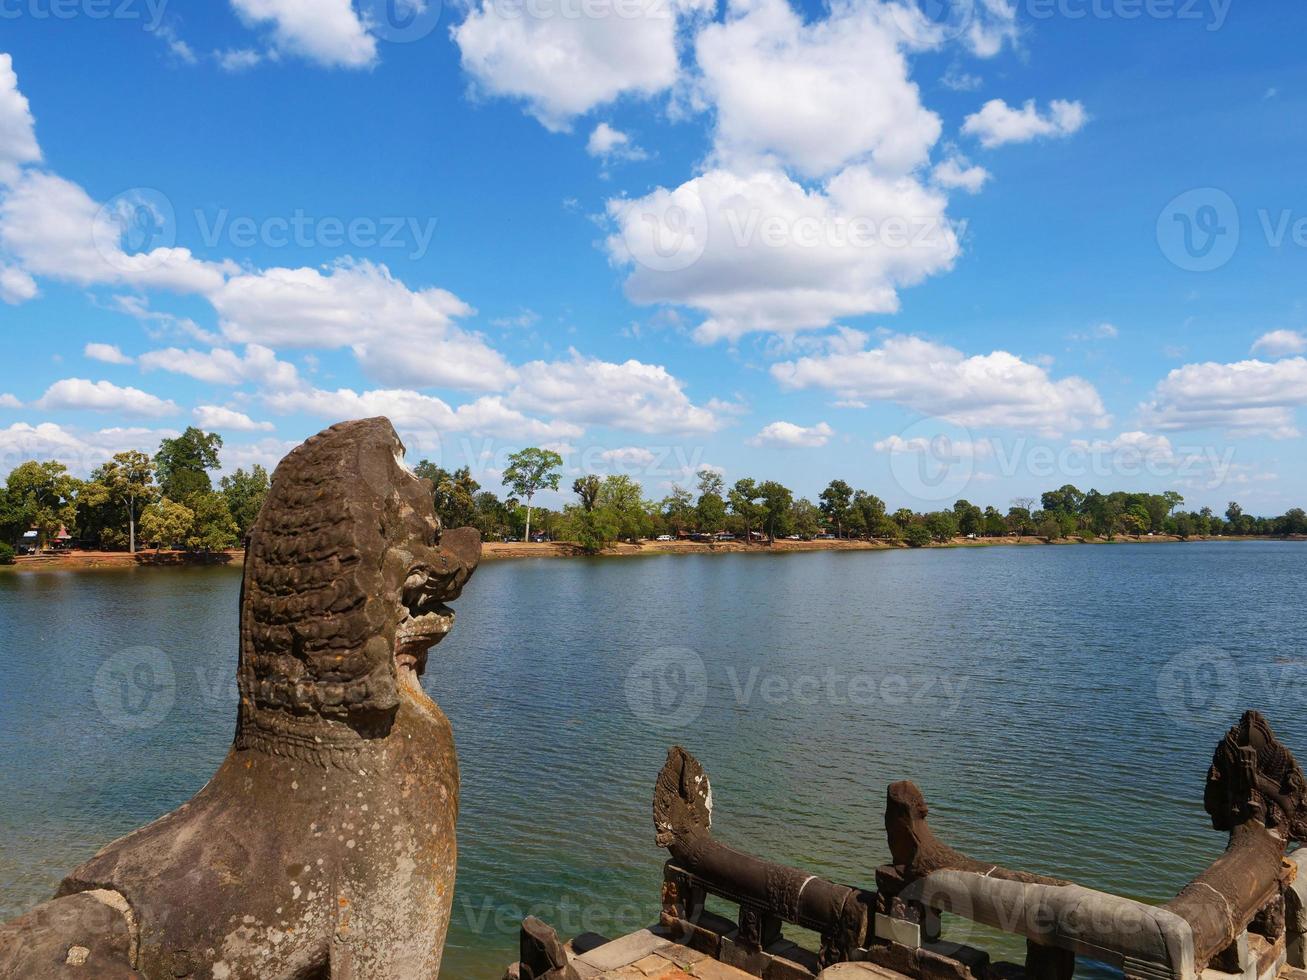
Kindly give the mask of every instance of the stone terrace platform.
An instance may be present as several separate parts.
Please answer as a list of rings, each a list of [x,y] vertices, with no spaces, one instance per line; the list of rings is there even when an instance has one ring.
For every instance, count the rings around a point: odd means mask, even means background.
[[[661,928],[646,929],[607,943],[595,939],[580,938],[567,946],[568,961],[580,980],[754,980],[753,975],[717,961],[703,953],[667,939]],[[905,975],[868,963],[846,963],[832,966],[819,974],[820,980],[910,980]],[[773,956],[784,957],[787,952],[803,953],[798,947],[783,941],[769,951]]]

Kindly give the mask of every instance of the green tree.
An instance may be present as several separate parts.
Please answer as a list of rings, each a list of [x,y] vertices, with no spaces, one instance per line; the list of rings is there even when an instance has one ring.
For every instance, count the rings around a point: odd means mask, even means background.
[[[760,517],[770,542],[774,543],[777,535],[784,535],[789,533],[791,509],[794,501],[792,492],[777,481],[764,481],[757,489],[760,499]]]
[[[838,479],[832,481],[820,494],[820,509],[829,522],[835,526],[837,537],[843,537],[845,527],[849,520],[853,491],[847,482]]]
[[[92,474],[92,479],[102,484],[106,489],[112,502],[126,509],[128,528],[129,551],[134,554],[136,550],[136,526],[140,509],[153,500],[158,491],[154,484],[154,464],[146,454],[135,450],[118,453]]]
[[[7,480],[7,489],[17,507],[31,515],[31,520],[39,532],[41,545],[46,544],[59,530],[61,526],[75,526],[76,512],[76,496],[81,482],[69,474],[65,465],[56,461],[29,461],[21,464],[10,473]]]
[[[759,501],[760,493],[757,483],[753,478],[742,478],[735,483],[728,492],[728,502],[731,512],[737,519],[742,527],[745,539],[750,541],[750,533],[762,520],[762,508]]]
[[[185,543],[190,549],[205,552],[220,551],[234,546],[239,539],[239,529],[228,508],[227,503],[223,496],[211,490],[192,494],[188,507],[193,513],[193,523]]]
[[[850,507],[850,520],[853,526],[858,528],[864,536],[873,536],[885,517],[887,507],[882,499],[868,492],[857,490],[853,496]]]
[[[794,502],[791,509],[790,522],[793,532],[806,539],[812,538],[819,534],[821,529],[820,519],[821,515],[817,506],[805,497]]]
[[[597,503],[603,482],[598,476],[593,474],[580,477],[573,481],[572,491],[578,496],[582,509],[587,512],[593,511]]]
[[[726,505],[724,497],[724,479],[718,472],[708,469],[701,469],[698,476],[699,497],[696,506],[698,528],[701,532],[714,533],[721,529],[726,516]]]
[[[213,486],[208,471],[220,468],[219,451],[223,444],[222,437],[216,433],[206,433],[195,427],[188,427],[180,437],[163,440],[154,459],[158,480],[164,496],[190,505],[190,498],[198,494],[211,491]]]
[[[673,486],[671,493],[663,500],[660,508],[664,521],[671,532],[678,535],[692,526],[696,519],[696,510],[691,492],[687,489],[679,486]]]
[[[980,508],[963,499],[957,501],[954,506],[953,511],[960,533],[964,535],[980,535],[984,528],[984,514]]]
[[[911,548],[920,548],[929,545],[932,539],[932,534],[922,523],[914,523],[907,526],[904,532],[904,537]]]
[[[926,514],[922,522],[932,538],[939,543],[947,543],[957,536],[958,532],[957,522],[952,512],[945,511]]]
[[[641,486],[629,476],[621,474],[607,476],[600,487],[595,510],[603,513],[605,521],[615,528],[617,537],[634,542],[647,535],[650,524],[649,508],[643,500]]]
[[[15,544],[20,536],[34,524],[35,512],[19,495],[10,491],[6,486],[0,489],[0,543]]]
[[[146,507],[141,516],[140,528],[144,539],[155,543],[156,547],[174,548],[177,543],[187,540],[191,533],[195,523],[195,513],[189,508],[166,498],[162,498]]]
[[[237,526],[239,539],[245,540],[255,522],[270,488],[270,481],[266,468],[256,463],[248,473],[242,468],[220,480],[221,492],[230,513]]]
[[[526,521],[523,541],[529,541],[533,498],[542,489],[557,490],[560,482],[559,470],[563,464],[563,458],[556,452],[530,447],[509,456],[509,464],[503,475],[502,483],[526,502]]]

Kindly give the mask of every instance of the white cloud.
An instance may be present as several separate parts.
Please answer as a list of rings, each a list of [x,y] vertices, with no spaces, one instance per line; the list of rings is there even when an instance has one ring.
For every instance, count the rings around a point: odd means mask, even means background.
[[[647,153],[633,141],[629,135],[614,128],[605,122],[600,122],[591,133],[587,145],[587,151],[591,156],[599,158],[605,162],[624,161],[633,161],[646,159]]]
[[[813,426],[805,427],[786,421],[775,421],[765,426],[754,436],[747,441],[748,445],[756,447],[783,448],[817,448],[825,446],[835,431],[824,421]]]
[[[941,77],[940,82],[944,87],[957,92],[974,91],[979,89],[984,84],[983,77],[961,71],[957,66],[953,66]]]
[[[287,348],[350,348],[367,374],[391,385],[442,386],[463,390],[500,390],[515,377],[512,367],[481,336],[456,326],[455,319],[473,314],[472,308],[448,291],[436,288],[411,290],[384,266],[358,262],[338,264],[328,270],[275,268],[231,277],[211,298],[221,318],[221,330],[229,340]]]
[[[17,305],[35,298],[38,291],[35,281],[31,276],[21,269],[0,263],[0,299],[11,305]]]
[[[118,365],[127,365],[133,363],[133,358],[122,353],[120,349],[115,345],[103,343],[90,342],[85,345],[83,353],[85,357],[106,363]]]
[[[16,396],[11,393],[0,393],[0,408],[18,409],[22,407],[22,403]]]
[[[1299,354],[1307,352],[1307,336],[1301,332],[1284,329],[1280,329],[1263,334],[1254,343],[1252,347],[1253,354],[1260,352],[1270,357],[1278,357]]]
[[[116,412],[124,415],[146,417],[172,415],[179,411],[177,404],[132,387],[121,387],[106,381],[95,382],[78,378],[69,378],[54,382],[34,406],[44,410],[88,410],[100,412]]]
[[[34,121],[27,98],[20,91],[11,55],[0,52],[0,188],[17,180],[21,165],[36,163],[41,160],[41,151],[35,135]]]
[[[116,284],[207,294],[221,284],[228,266],[197,260],[188,249],[165,246],[131,254],[122,249],[123,230],[144,213],[161,227],[167,227],[166,217],[157,213],[158,202],[148,197],[123,197],[102,208],[80,186],[52,174],[28,171],[0,203],[0,242],[28,273],[83,285]]]
[[[205,430],[238,431],[271,431],[276,427],[270,422],[257,422],[244,413],[219,406],[201,405],[193,409],[193,415],[199,427]]]
[[[938,116],[922,107],[917,86],[910,80],[902,46],[907,40],[890,5],[836,0],[828,17],[806,23],[785,0],[738,0],[729,4],[727,21],[703,29],[695,42],[702,95],[716,109],[716,163],[737,172],[747,172],[772,160],[812,178],[833,173],[853,162],[868,162],[881,174],[900,176],[923,164],[942,127]]]
[[[1307,404],[1307,357],[1293,357],[1271,362],[1253,359],[1227,364],[1212,362],[1189,364],[1173,370],[1156,386],[1150,401],[1140,407],[1145,423],[1163,430],[1218,429],[1251,435],[1267,435],[1277,438],[1291,438],[1299,434],[1295,421],[1295,410]]]
[[[1120,333],[1119,329],[1114,325],[1108,322],[1103,322],[1093,326],[1087,331],[1071,333],[1068,339],[1079,342],[1089,342],[1116,339]]]
[[[807,357],[774,365],[771,372],[784,389],[819,388],[829,390],[846,400],[890,400],[927,415],[964,426],[1030,429],[1051,434],[1107,425],[1110,419],[1094,386],[1077,376],[1054,380],[1045,369],[1002,350],[970,357],[951,347],[910,336],[890,336],[879,348],[852,353]]]
[[[876,451],[893,454],[909,454],[938,456],[938,448],[931,439],[924,437],[914,437],[906,439],[896,433],[874,443],[873,447]],[[993,443],[988,439],[970,440],[960,438],[948,440],[948,452],[951,457],[979,459],[993,456]]]
[[[281,414],[303,413],[334,421],[385,415],[415,447],[429,450],[439,446],[442,435],[473,432],[510,439],[534,440],[575,438],[583,434],[581,428],[568,422],[547,422],[529,417],[509,406],[499,396],[485,396],[455,409],[439,398],[404,389],[384,389],[359,392],[344,388],[334,391],[307,389],[269,394],[264,397],[265,404]]]
[[[932,170],[932,179],[938,185],[947,189],[961,189],[971,194],[977,194],[992,176],[985,168],[972,164],[965,157],[955,154],[946,158]]]
[[[266,57],[260,52],[253,49],[231,49],[215,52],[214,56],[219,66],[225,71],[233,73],[243,72],[259,65]]]
[[[519,368],[520,382],[507,393],[506,401],[516,408],[578,423],[602,425],[622,430],[645,433],[690,432],[714,432],[723,425],[713,408],[695,406],[684,392],[682,383],[663,367],[633,360],[614,364],[574,353],[570,361],[534,362]]]
[[[244,21],[253,26],[270,26],[274,41],[280,50],[300,55],[328,67],[364,68],[376,62],[376,42],[360,20],[350,0],[231,0],[232,6]]]
[[[269,389],[284,389],[295,387],[299,382],[298,373],[294,365],[277,359],[275,352],[269,348],[258,344],[247,344],[243,356],[231,350],[216,348],[207,353],[201,351],[170,348],[144,353],[138,360],[144,371],[161,370],[183,374],[205,382],[222,385],[237,385],[252,382]]]
[[[659,459],[658,455],[651,450],[643,447],[623,447],[616,449],[605,450],[599,453],[599,459],[606,463],[612,463],[617,470],[637,470],[650,467]]]
[[[781,173],[761,171],[745,177],[714,169],[670,191],[660,188],[640,200],[610,200],[607,211],[619,230],[606,241],[613,262],[632,268],[625,285],[628,296],[637,303],[677,303],[702,309],[710,316],[694,333],[700,342],[734,339],[754,330],[785,333],[825,327],[839,317],[898,310],[897,289],[949,268],[960,250],[956,233],[945,213],[947,198],[910,177],[882,178],[863,167],[851,167],[833,178],[823,190],[808,190]]]
[[[179,434],[176,430],[116,427],[86,432],[47,422],[34,425],[20,421],[0,430],[0,476],[26,460],[56,460],[65,464],[73,475],[83,477],[117,453],[132,449],[152,452],[162,439],[175,437]]]
[[[1021,109],[1012,108],[1001,99],[991,99],[976,113],[966,117],[961,131],[978,139],[985,148],[992,148],[1011,143],[1022,143],[1043,137],[1063,137],[1073,134],[1084,125],[1088,118],[1082,104],[1078,101],[1052,100],[1047,114],[1040,114],[1033,99],[1027,101]]]
[[[650,96],[668,89],[678,78],[677,19],[694,8],[708,9],[707,0],[589,0],[582,11],[563,0],[543,0],[527,4],[497,0],[477,0],[465,20],[450,31],[460,50],[463,68],[485,94],[524,100],[528,111],[551,131],[568,130],[574,118],[624,95]]]

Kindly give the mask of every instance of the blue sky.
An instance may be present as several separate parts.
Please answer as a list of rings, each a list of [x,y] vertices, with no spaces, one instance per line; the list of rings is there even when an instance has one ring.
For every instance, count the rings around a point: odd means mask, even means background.
[[[342,417],[389,414],[415,457],[465,465],[494,490],[507,453],[528,444],[560,448],[570,471],[631,473],[656,498],[706,464],[727,475],[778,479],[813,497],[834,476],[916,510],[960,497],[1000,506],[1065,482],[1102,489],[1180,489],[1191,504],[1275,514],[1305,501],[1301,428],[1307,397],[1307,325],[1301,293],[1307,225],[1300,171],[1307,140],[1302,11],[1219,0],[968,0],[790,6],[783,0],[427,0],[0,0],[0,321],[9,367],[0,383],[0,464],[56,456],[82,475],[110,454],[198,424],[224,435],[226,465],[272,464],[294,443]]]

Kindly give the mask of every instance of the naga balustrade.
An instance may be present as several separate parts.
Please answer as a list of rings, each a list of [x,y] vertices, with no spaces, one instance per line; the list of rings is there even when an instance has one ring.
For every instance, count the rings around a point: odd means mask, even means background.
[[[1263,716],[1251,711],[1220,741],[1208,773],[1204,801],[1214,829],[1229,834],[1228,849],[1166,905],[1155,906],[1062,880],[975,860],[942,843],[929,827],[926,799],[912,782],[898,782],[888,788],[885,822],[892,863],[875,869],[875,891],[844,885],[739,851],[715,839],[711,831],[712,790],[701,764],[683,748],[672,747],[657,780],[652,808],[658,845],[667,848],[658,936],[763,980],[806,980],[837,964],[855,963],[923,980],[1071,980],[1078,956],[1116,966],[1130,980],[1266,980],[1307,966],[1307,848],[1286,854],[1290,845],[1307,841],[1307,782],[1290,752],[1277,740]],[[532,919],[523,925],[521,960],[509,973],[524,980],[583,980],[597,975],[541,921]],[[992,961],[982,950],[940,939],[945,913],[1026,938],[1025,966]],[[783,936],[786,923],[818,933],[821,948],[807,951]],[[738,906],[734,921],[705,908],[709,895]]]

